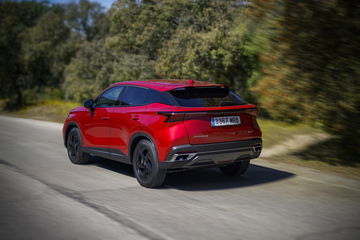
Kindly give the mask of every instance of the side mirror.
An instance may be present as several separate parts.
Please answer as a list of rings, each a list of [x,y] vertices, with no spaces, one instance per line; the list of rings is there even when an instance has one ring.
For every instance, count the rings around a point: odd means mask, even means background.
[[[95,103],[93,99],[89,99],[85,101],[84,102],[84,107],[90,109],[90,111],[93,111],[94,109],[94,103]]]

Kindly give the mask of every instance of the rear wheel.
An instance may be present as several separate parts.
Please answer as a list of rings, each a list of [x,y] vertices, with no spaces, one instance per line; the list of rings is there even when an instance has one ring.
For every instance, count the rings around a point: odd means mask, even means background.
[[[85,164],[89,162],[90,156],[90,155],[82,151],[82,141],[79,129],[77,128],[72,128],[69,133],[67,139],[67,149],[68,155],[72,163],[77,164]]]
[[[141,185],[148,188],[152,188],[157,187],[162,185],[165,179],[166,175],[166,169],[160,169],[154,144],[149,141],[144,139],[139,142],[134,150],[133,159],[132,158],[134,173],[136,178]]]
[[[224,175],[228,176],[232,176],[244,174],[247,170],[249,165],[250,160],[242,160],[242,161],[234,163],[233,164],[222,167],[219,167],[219,168]]]

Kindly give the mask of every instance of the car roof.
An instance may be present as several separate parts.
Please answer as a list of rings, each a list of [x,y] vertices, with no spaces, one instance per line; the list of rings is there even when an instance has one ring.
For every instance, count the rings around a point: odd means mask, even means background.
[[[160,91],[168,91],[179,88],[192,87],[224,87],[224,85],[223,84],[219,84],[200,81],[195,81],[191,79],[186,80],[174,79],[156,79],[154,80],[139,80],[120,82],[113,84],[112,85],[112,86],[117,85],[131,85],[145,87],[153,89]]]

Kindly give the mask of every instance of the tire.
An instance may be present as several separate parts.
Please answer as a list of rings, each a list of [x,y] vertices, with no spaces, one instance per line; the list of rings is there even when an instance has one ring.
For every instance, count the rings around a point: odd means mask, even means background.
[[[154,144],[148,140],[142,139],[136,146],[132,159],[134,174],[136,178],[140,185],[149,188],[153,188],[158,187],[162,185],[165,179],[166,175],[166,169],[160,169],[156,150]]]
[[[70,161],[75,164],[84,164],[88,163],[90,159],[90,155],[82,151],[82,140],[80,132],[78,128],[72,128],[69,133],[67,139],[67,150]]]
[[[233,176],[240,175],[244,174],[247,170],[249,166],[250,160],[242,160],[242,161],[234,163],[233,164],[222,167],[219,167],[219,168],[224,175],[229,176]]]

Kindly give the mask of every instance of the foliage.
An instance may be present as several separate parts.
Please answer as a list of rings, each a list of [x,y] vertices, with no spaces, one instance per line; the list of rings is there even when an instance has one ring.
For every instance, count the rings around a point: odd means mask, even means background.
[[[24,34],[24,39],[22,45],[22,56],[26,74],[25,78],[26,86],[34,88],[42,88],[46,86],[56,86],[61,80],[61,75],[64,65],[68,63],[70,54],[66,52],[69,49],[66,49],[67,39],[70,33],[69,29],[64,24],[61,14],[53,11],[49,11],[41,16],[37,21],[36,25],[28,29]]]
[[[160,50],[159,59],[157,63],[157,70],[160,75],[181,78],[192,78],[205,81],[213,81],[225,83],[230,85],[237,90],[242,90],[246,85],[246,80],[251,74],[251,68],[248,57],[244,52],[244,37],[240,31],[226,31],[220,27],[214,25],[214,28],[205,32],[198,32],[193,27],[183,28],[178,28],[172,39],[165,43],[163,48]],[[231,27],[230,23],[227,28]]]
[[[146,79],[150,78],[154,75],[153,70],[153,63],[144,56],[131,54],[123,54],[121,55],[115,54],[105,46],[103,39],[98,41],[84,42],[78,51],[76,56],[67,67],[65,73],[65,80],[63,86],[66,98],[80,101],[89,98],[94,97],[110,84],[121,81],[128,81],[136,79]]]
[[[104,38],[107,34],[109,30],[109,20],[106,15],[105,10],[100,4],[95,2],[91,2],[87,0],[81,0],[77,3],[69,3],[66,7],[65,23],[66,23],[71,31],[81,36],[81,38],[87,41],[90,41],[94,39],[99,39]]]
[[[30,88],[34,97],[48,87],[59,88],[62,84],[64,80],[64,69],[70,62],[71,58],[75,56],[77,50],[83,39],[92,39],[103,38],[108,31],[108,27],[109,23],[102,7],[97,3],[92,3],[86,0],[81,0],[78,5],[74,3],[66,4],[57,4],[51,5],[46,1],[23,1],[25,2],[4,1],[0,2],[0,48],[1,52],[0,61],[0,68],[1,98],[7,99],[10,107],[20,107],[26,104],[23,96],[25,91],[28,95]]]
[[[341,149],[348,155],[359,156],[360,141],[358,137],[360,133],[360,86],[359,82],[360,64],[360,54],[358,46],[360,38],[358,34],[360,30],[360,12],[359,4],[355,1],[303,1],[287,0],[283,3],[283,10],[278,16],[278,26],[281,30],[273,41],[273,47],[271,62],[268,69],[264,69],[264,76],[254,90],[261,98],[261,105],[275,118],[290,121],[304,121],[321,124],[326,130],[340,136],[343,142]]]
[[[166,78],[193,78],[204,81],[214,81],[228,84],[245,96],[248,92],[247,80],[252,74],[251,56],[245,54],[246,27],[246,19],[243,15],[246,8],[241,1],[212,1],[208,0],[196,1],[175,0],[155,1],[140,1],[142,2],[120,0],[116,2],[111,14],[112,23],[111,28],[111,35],[107,40],[108,46],[120,52],[125,52],[135,54],[144,54],[156,61],[156,74]]]
[[[123,0],[117,0],[110,11],[111,13],[111,37],[108,38],[108,43],[110,47],[118,51],[134,54],[141,54],[149,56],[152,60],[156,58],[158,50],[166,40],[170,39],[177,26],[179,23],[181,13],[187,10],[188,1],[184,0],[145,1]]]
[[[37,18],[47,9],[44,3],[26,2],[20,3],[9,1],[2,1],[0,4],[0,53],[1,51],[0,60],[0,84],[1,86],[0,91],[2,98],[9,98],[13,104],[18,106],[23,103],[22,94],[20,88],[24,86],[24,67],[22,63],[22,59],[21,49],[23,38],[22,34],[28,27],[32,27],[35,23]]]

